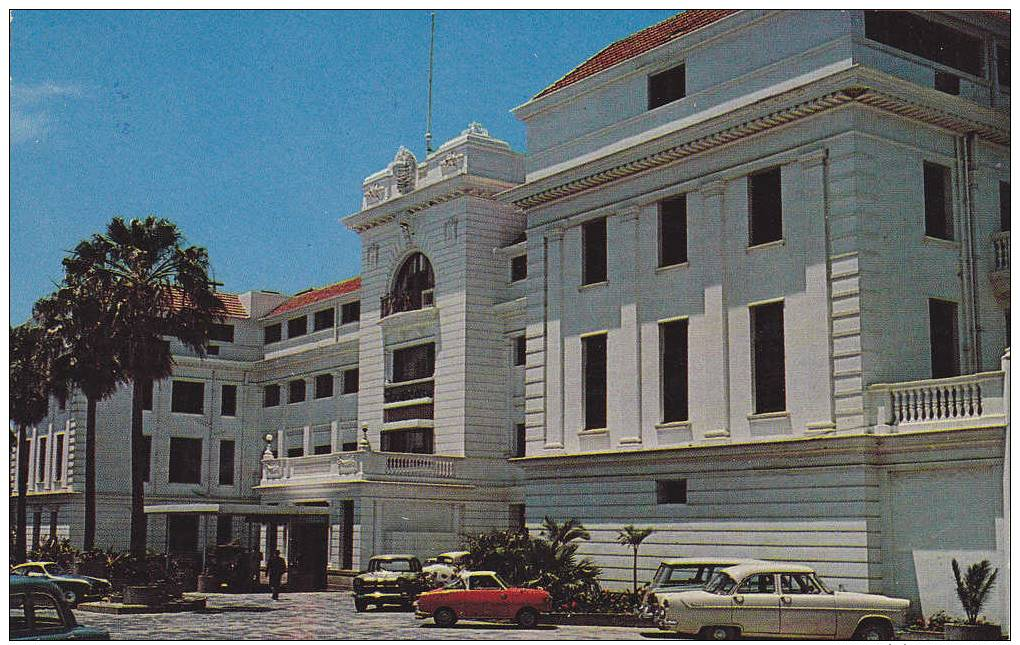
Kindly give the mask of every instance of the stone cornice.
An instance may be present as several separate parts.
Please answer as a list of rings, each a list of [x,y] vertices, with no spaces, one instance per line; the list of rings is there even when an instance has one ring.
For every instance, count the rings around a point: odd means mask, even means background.
[[[754,118],[633,158],[635,151],[647,146],[646,142],[587,165],[609,166],[589,174],[578,176],[585,166],[573,168],[506,191],[500,198],[526,211],[631,176],[665,166],[695,155],[837,108],[853,104],[864,105],[958,133],[973,133],[990,142],[1008,146],[1010,142],[1008,119],[1002,124],[996,124],[980,119],[979,114],[991,111],[978,105],[965,117],[961,111],[952,112],[929,105],[927,90],[871,70],[857,70],[843,79],[844,86],[793,105],[788,105]],[[683,128],[659,140],[681,136],[687,128]],[[621,158],[618,164],[605,163],[613,156]],[[702,129],[693,125],[690,130]]]

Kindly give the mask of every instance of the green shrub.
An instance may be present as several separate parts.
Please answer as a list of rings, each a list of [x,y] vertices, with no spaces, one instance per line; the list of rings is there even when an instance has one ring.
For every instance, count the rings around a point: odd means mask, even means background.
[[[952,567],[956,583],[957,595],[966,613],[968,624],[977,624],[979,614],[988,596],[996,581],[998,569],[992,570],[990,562],[986,560],[973,564],[967,569],[966,574],[961,575],[960,567],[957,561],[953,558]]]

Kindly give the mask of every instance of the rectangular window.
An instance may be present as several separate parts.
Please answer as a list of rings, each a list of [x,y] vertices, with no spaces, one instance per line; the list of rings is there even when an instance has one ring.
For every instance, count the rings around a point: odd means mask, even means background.
[[[264,400],[263,407],[274,407],[280,405],[280,386],[276,384],[265,386],[263,391],[264,393]]]
[[[237,389],[236,385],[223,385],[221,392],[221,416],[234,417],[236,413]]]
[[[510,262],[510,282],[517,282],[526,279],[527,275],[527,255],[519,255],[512,258]]]
[[[1010,220],[1011,216],[1010,211],[1010,183],[999,181],[999,200],[1000,222],[1000,231],[1010,231]]]
[[[520,504],[509,504],[509,530],[516,532],[524,532],[526,529],[526,505],[522,503]]]
[[[302,316],[300,317],[294,318],[287,321],[287,329],[288,339],[302,336],[307,333],[307,316]]]
[[[357,393],[359,389],[359,372],[358,368],[352,368],[343,371],[343,394]]]
[[[208,345],[205,349],[207,356],[218,356],[220,353],[220,347],[216,345]]]
[[[226,485],[230,486],[234,484],[235,450],[235,442],[232,440],[221,440],[219,444],[219,477],[218,481],[220,485]]]
[[[64,480],[63,468],[64,460],[64,441],[65,435],[61,433],[56,435],[55,456],[55,480]]]
[[[216,545],[226,545],[230,543],[233,537],[233,526],[232,528],[233,521],[232,515],[217,515],[216,532]]]
[[[199,516],[195,514],[168,514],[167,519],[167,549],[169,553],[197,553],[199,540]]]
[[[202,414],[204,411],[204,383],[188,381],[178,381],[176,380],[172,382],[172,400],[171,411],[175,413]]]
[[[201,484],[202,446],[202,440],[194,438],[183,438],[171,437],[170,442],[169,467],[169,483]]]
[[[314,454],[317,455],[326,454],[330,454],[332,451],[331,445],[327,444],[322,444],[314,446]]]
[[[288,385],[288,403],[304,402],[306,398],[306,382],[302,379],[291,381]]]
[[[318,399],[327,398],[332,396],[334,387],[333,378],[333,374],[320,374],[315,377],[315,398]]]
[[[426,454],[433,454],[434,450],[433,441],[433,428],[413,428],[400,430],[389,430],[381,433],[381,452],[396,452]]]
[[[687,205],[686,194],[676,198],[659,202],[659,266],[662,267],[680,264],[687,262]]]
[[[956,75],[938,70],[936,70],[934,78],[934,88],[939,91],[952,95],[959,95],[960,91],[960,78]]]
[[[932,378],[945,378],[959,375],[959,353],[957,303],[935,299],[929,299],[929,315],[930,331]]]
[[[153,408],[153,382],[151,379],[147,379],[141,382],[142,390],[142,408],[146,411],[151,411]]]
[[[1000,86],[1010,86],[1010,49],[1000,45],[996,47],[997,59],[997,75]]]
[[[343,304],[341,308],[341,323],[346,324],[360,320],[360,301],[355,301],[349,303]]]
[[[582,227],[583,263],[583,277],[582,284],[593,284],[607,281],[607,225],[606,218],[596,220],[587,222]]]
[[[656,480],[656,498],[657,504],[687,504],[687,479],[676,479],[674,480]]]
[[[688,321],[684,319],[660,324],[660,369],[662,404],[662,422],[684,421],[688,420]]]
[[[524,423],[517,423],[515,426],[515,434],[514,457],[524,457],[526,453],[526,427]]]
[[[315,312],[314,316],[313,327],[314,331],[318,331],[328,329],[334,327],[335,310],[331,308],[326,309]]]
[[[210,328],[209,339],[215,341],[231,343],[234,342],[234,326],[227,324],[215,324]]]
[[[349,452],[357,450],[357,442],[343,442],[340,449],[344,452]]]
[[[514,360],[513,365],[518,366],[525,365],[526,359],[526,335],[520,335],[515,337],[514,338]]]
[[[599,334],[582,338],[582,346],[584,405],[584,429],[598,429],[606,427],[607,395],[607,334]]]
[[[925,223],[925,232],[927,236],[947,240],[953,240],[953,225],[950,201],[950,191],[949,184],[950,172],[947,167],[934,163],[924,162],[923,168]]]
[[[281,323],[274,323],[276,324],[269,325],[264,328],[264,344],[267,345],[281,341]]]
[[[785,411],[785,393],[784,306],[782,302],[774,302],[750,307],[752,354],[753,361],[752,365],[754,388],[754,410],[756,414]]]
[[[398,349],[393,352],[392,361],[392,379],[394,383],[431,377],[434,373],[435,353],[435,346],[433,342],[421,345]]]
[[[749,212],[750,246],[781,240],[783,236],[782,227],[782,213],[781,168],[777,167],[753,174],[749,178],[748,182],[749,196]]]
[[[303,446],[297,446],[295,447],[291,447],[287,449],[287,457],[291,458],[294,457],[300,457],[304,456]]]
[[[865,33],[867,38],[910,53],[934,62],[963,71],[975,76],[983,77],[983,47],[981,39],[925,17],[904,11],[868,10],[865,14]]]
[[[38,440],[37,462],[36,475],[37,482],[42,482],[45,480],[46,470],[46,456],[48,445],[48,438],[45,436],[40,436]]]
[[[650,110],[683,98],[686,94],[685,66],[681,65],[648,77],[648,109]]]
[[[143,482],[149,482],[151,474],[151,452],[152,438],[148,435],[142,435],[142,452],[144,455],[144,459],[142,467],[143,472],[142,479]]]

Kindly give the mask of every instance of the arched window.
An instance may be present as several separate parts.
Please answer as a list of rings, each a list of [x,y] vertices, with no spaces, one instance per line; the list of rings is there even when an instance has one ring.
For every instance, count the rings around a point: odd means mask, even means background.
[[[434,274],[430,262],[423,253],[416,252],[404,261],[397,273],[390,293],[382,298],[381,307],[381,316],[385,317],[392,314],[420,309],[424,307],[433,305]]]

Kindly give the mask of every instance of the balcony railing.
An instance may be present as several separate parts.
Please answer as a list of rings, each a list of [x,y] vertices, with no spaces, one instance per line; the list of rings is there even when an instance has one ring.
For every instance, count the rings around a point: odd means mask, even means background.
[[[338,482],[351,481],[384,481],[447,482],[458,477],[458,462],[463,460],[456,457],[361,451],[349,451],[321,455],[268,459],[262,461],[261,485]]]
[[[433,403],[429,402],[427,403],[423,402],[410,405],[404,405],[392,407],[384,409],[384,414],[383,423],[390,423],[415,419],[434,419]]]
[[[432,399],[434,395],[434,380],[430,377],[423,379],[418,379],[411,381],[386,385],[384,391],[384,403],[388,404],[419,399]]]
[[[948,429],[968,427],[979,425],[995,425],[1005,422],[1003,402],[1003,372],[997,371],[948,378],[889,384],[874,385],[869,388],[876,424],[880,427],[911,429]]]
[[[418,293],[412,292],[396,292],[385,295],[380,298],[380,317],[385,318],[391,315],[408,311],[413,311],[428,307],[434,306],[434,293],[433,289],[427,289]]]
[[[1010,231],[1002,231],[993,234],[992,239],[993,248],[994,266],[994,271],[1008,271],[1010,268]]]

